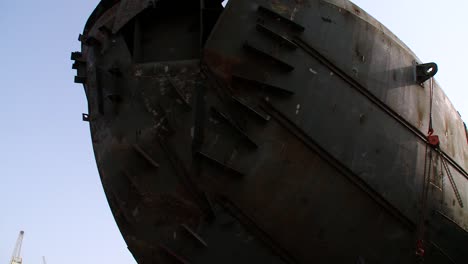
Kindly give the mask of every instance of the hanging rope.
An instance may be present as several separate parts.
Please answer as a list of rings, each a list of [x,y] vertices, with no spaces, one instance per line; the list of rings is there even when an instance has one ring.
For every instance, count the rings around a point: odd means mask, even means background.
[[[439,145],[439,139],[437,135],[433,135],[434,131],[433,126],[433,103],[434,85],[434,81],[432,77],[430,80],[430,91],[429,114],[429,123],[427,139],[428,139],[428,144],[432,147],[430,148],[426,143],[423,177],[423,189],[421,199],[421,212],[417,227],[417,236],[416,251],[416,255],[422,258],[425,254],[424,244],[425,228],[425,223],[427,211],[427,203],[429,190],[430,180],[431,182],[430,176],[432,171],[433,153],[433,148],[437,148]]]
[[[434,81],[432,77],[430,80],[430,99],[429,118],[429,122],[428,135],[427,137],[429,144],[433,146],[434,147],[438,147],[439,145],[439,138],[437,135],[433,135],[434,131],[433,126],[433,103],[434,85]]]
[[[446,161],[439,148],[440,141],[438,136],[434,135],[433,120],[433,108],[434,86],[434,81],[432,77],[430,80],[430,94],[429,117],[429,123],[427,139],[428,139],[428,144],[426,144],[423,177],[423,189],[421,199],[421,212],[418,223],[417,230],[416,255],[420,257],[422,261],[425,254],[425,243],[424,239],[425,235],[428,201],[429,186],[431,183],[431,172],[438,173],[438,168],[433,168],[433,152],[436,151],[439,155],[440,163],[441,165],[440,174],[442,181],[442,196],[444,193],[443,181],[444,177],[443,172],[445,171],[453,190],[459,204],[463,209],[463,201],[459,192],[455,181]]]
[[[433,78],[431,78],[430,81],[430,102],[429,121],[429,125],[428,134],[431,135],[432,135],[434,131],[433,130],[433,93],[434,87],[433,82]]]

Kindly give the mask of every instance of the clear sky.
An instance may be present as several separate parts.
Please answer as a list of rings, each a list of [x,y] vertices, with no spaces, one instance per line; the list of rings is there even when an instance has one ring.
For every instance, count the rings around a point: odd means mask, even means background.
[[[0,263],[8,263],[19,231],[25,230],[23,249],[24,264],[41,263],[41,256],[45,255],[49,263],[103,263],[124,264],[135,263],[125,244],[115,223],[104,195],[97,171],[92,149],[88,124],[81,121],[81,114],[88,111],[82,86],[72,83],[75,72],[71,69],[70,52],[80,49],[77,38],[91,12],[97,4],[97,0],[68,1],[60,0],[24,1],[0,0],[0,57],[2,61],[0,65],[0,112],[1,116],[0,145],[3,149],[0,153]],[[463,117],[468,121],[468,82],[463,78],[468,75],[468,51],[468,31],[465,20],[468,1],[454,0],[355,0],[354,2],[382,22],[410,47],[423,62],[435,61],[439,66],[437,79]]]

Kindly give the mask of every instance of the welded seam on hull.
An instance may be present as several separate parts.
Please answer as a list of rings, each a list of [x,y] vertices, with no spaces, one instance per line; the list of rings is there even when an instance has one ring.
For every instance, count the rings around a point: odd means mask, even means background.
[[[264,122],[268,122],[270,120],[270,116],[266,115],[263,114],[258,111],[252,106],[240,98],[233,96],[232,97],[233,101],[237,104],[243,108],[249,113],[258,119],[259,119]]]
[[[251,232],[255,234],[262,241],[286,263],[296,264],[300,263],[297,259],[276,241],[265,231],[249,216],[244,212],[232,201],[228,198],[224,196],[218,196],[219,203],[230,215],[236,219]]]
[[[156,245],[170,257],[177,261],[178,263],[185,264],[190,264],[190,262],[189,262],[181,256],[180,256],[173,251],[173,250],[162,244],[160,244]]]
[[[303,50],[328,68],[356,90],[368,99],[400,124],[405,127],[416,136],[420,139],[426,144],[429,144],[426,135],[418,129],[374,95],[366,88],[353,78],[347,74],[323,55],[306,42],[301,38],[296,36],[293,41]],[[435,150],[440,153],[443,157],[446,160],[463,176],[468,180],[468,173],[454,160],[440,148]]]
[[[207,248],[208,246],[207,242],[197,233],[191,229],[188,225],[184,224],[181,224],[182,228],[193,238],[199,243],[202,245]]]
[[[304,143],[309,148],[344,175],[349,180],[356,185],[371,197],[375,201],[388,211],[392,215],[399,219],[402,224],[411,231],[415,231],[415,223],[394,206],[377,192],[374,190],[364,181],[340,161],[323,148],[292,121],[289,119],[269,102],[265,100],[264,104],[265,111],[271,115],[278,123]]]
[[[444,219],[455,225],[456,227],[463,231],[468,235],[468,231],[466,230],[452,219],[448,216],[441,212],[437,210],[434,211],[438,214]]]
[[[257,149],[258,148],[258,144],[244,131],[225,113],[222,112],[215,107],[211,107],[211,112],[220,119],[225,122],[242,138],[248,143],[250,147]]]
[[[157,162],[145,151],[138,145],[137,144],[133,144],[132,146],[135,151],[148,162],[153,166],[156,168],[159,168],[160,166],[161,165]]]
[[[204,195],[197,186],[191,177],[184,165],[177,157],[172,149],[166,143],[164,138],[158,137],[158,142],[162,149],[165,153],[176,174],[182,182],[194,199],[195,203],[205,215],[212,219],[213,215],[211,210],[211,206],[204,197]]]
[[[444,250],[432,241],[429,241],[430,244],[436,249],[452,263],[455,264],[457,264]]]

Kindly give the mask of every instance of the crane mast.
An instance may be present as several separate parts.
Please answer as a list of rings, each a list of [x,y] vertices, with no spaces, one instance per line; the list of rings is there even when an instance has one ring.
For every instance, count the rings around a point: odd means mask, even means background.
[[[24,231],[20,231],[15,246],[10,263],[11,264],[22,264],[21,252],[22,242],[24,235]]]

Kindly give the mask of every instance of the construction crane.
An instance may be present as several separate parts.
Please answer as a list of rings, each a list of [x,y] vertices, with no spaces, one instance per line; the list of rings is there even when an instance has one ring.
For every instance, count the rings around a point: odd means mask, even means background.
[[[24,235],[24,231],[20,231],[15,246],[10,263],[11,264],[22,264],[21,252],[22,242]]]

